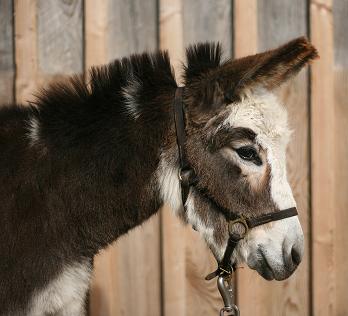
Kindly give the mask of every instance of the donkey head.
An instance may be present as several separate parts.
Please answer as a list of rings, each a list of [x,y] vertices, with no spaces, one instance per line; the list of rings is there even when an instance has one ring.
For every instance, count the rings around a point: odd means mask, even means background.
[[[221,51],[219,45],[201,44],[191,47],[187,51],[187,65],[185,69],[185,88],[184,97],[187,140],[186,149],[189,162],[199,179],[196,185],[191,187],[186,204],[186,211],[181,207],[180,186],[178,180],[177,146],[163,156],[162,163],[161,188],[163,196],[187,223],[191,224],[204,238],[217,259],[221,260],[226,248],[229,235],[225,211],[251,218],[296,206],[286,173],[286,149],[290,135],[285,108],[280,105],[272,91],[299,71],[307,63],[318,56],[315,49],[305,38],[298,38],[274,50],[240,59],[224,62],[220,61]],[[240,241],[231,259],[232,263],[246,262],[250,268],[257,270],[264,278],[281,280],[290,276],[302,259],[304,246],[303,233],[297,216],[266,224],[250,230],[244,240]]]

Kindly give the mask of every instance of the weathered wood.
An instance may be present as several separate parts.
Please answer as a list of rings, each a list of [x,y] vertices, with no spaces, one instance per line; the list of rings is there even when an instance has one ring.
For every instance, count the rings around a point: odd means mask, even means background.
[[[168,209],[163,209],[163,233],[164,291],[164,307],[165,315],[205,315],[216,314],[221,305],[221,301],[214,281],[208,283],[203,279],[207,273],[214,269],[216,264],[214,259],[204,242],[189,226],[184,228],[168,211]],[[175,62],[177,74],[181,72],[180,64],[176,62],[179,56],[183,62],[183,47],[199,41],[220,41],[224,44],[226,55],[231,53],[232,38],[231,31],[231,10],[230,1],[186,1],[162,0],[160,8],[160,29],[161,47],[169,50]],[[177,30],[173,40],[173,29]],[[180,76],[176,77],[180,83]]]
[[[83,39],[82,32],[83,28],[82,17],[82,0],[67,1],[41,0],[37,1],[31,0],[26,1],[15,1],[15,21],[16,67],[16,94],[18,102],[24,102],[33,99],[33,94],[39,86],[47,85],[47,83],[66,75],[83,72]]]
[[[232,8],[231,1],[225,0],[201,0],[197,1],[191,0],[183,1],[184,31],[184,42],[185,46],[198,42],[213,41],[218,41],[222,44],[226,56],[230,56],[232,51]]]
[[[14,101],[14,49],[13,40],[14,34],[13,27],[13,0],[2,0],[0,3],[0,106],[4,104],[10,103]]]
[[[334,91],[335,113],[335,131],[330,131],[334,133],[335,141],[335,155],[331,156],[335,159],[333,163],[335,167],[335,208],[336,220],[335,229],[336,233],[335,240],[336,250],[335,256],[336,265],[335,269],[337,277],[336,280],[336,302],[337,304],[336,315],[348,315],[347,291],[348,269],[348,236],[347,232],[348,216],[347,208],[348,202],[348,139],[347,135],[348,117],[348,108],[347,104],[348,96],[348,40],[347,36],[348,26],[348,2],[343,0],[333,0],[334,49]]]
[[[312,156],[313,240],[313,314],[318,315],[345,315],[348,311],[348,306],[346,297],[348,272],[347,265],[347,252],[348,240],[346,232],[346,226],[348,218],[346,210],[348,201],[347,194],[348,181],[347,176],[347,158],[347,147],[346,127],[348,114],[346,105],[348,69],[347,55],[348,51],[348,42],[346,38],[347,26],[346,16],[348,9],[347,1],[311,1],[311,28],[312,40],[318,48],[321,58],[320,63],[313,65],[312,78]]]
[[[241,57],[254,54],[258,52],[257,29],[257,24],[258,20],[257,13],[257,0],[234,0],[234,8],[233,12],[234,18],[234,53],[235,57]]]
[[[336,228],[335,211],[335,169],[333,163],[332,156],[335,151],[335,137],[334,133],[335,127],[334,86],[333,65],[334,61],[333,40],[332,1],[313,1],[310,6],[311,26],[311,38],[313,43],[317,48],[321,57],[320,62],[313,64],[312,70],[311,85],[312,96],[311,101],[311,131],[312,139],[311,143],[312,157],[312,209],[313,273],[313,313],[318,316],[325,315],[337,315],[336,276],[335,270],[336,260],[335,232]]]
[[[199,235],[190,228],[186,230],[186,272],[187,284],[186,288],[187,302],[187,308],[186,315],[190,316],[199,315],[217,315],[219,310],[222,306],[222,301],[216,286],[216,279],[209,282],[203,280],[205,276],[216,268],[216,262],[205,242]],[[218,41],[222,44],[224,52],[224,57],[231,57],[232,49],[232,5],[230,0],[211,0],[207,1],[203,0],[198,1],[194,0],[185,0],[183,3],[183,15],[184,43],[185,47],[193,43],[209,41],[209,42]]]
[[[304,259],[296,273],[289,280],[279,283],[265,281],[247,269],[239,270],[238,289],[238,298],[242,314],[251,315],[306,315],[310,314],[309,305],[309,277],[310,271],[309,262],[309,180],[309,160],[308,99],[307,90],[308,84],[307,71],[302,71],[291,83],[284,86],[278,93],[280,98],[288,108],[290,125],[295,130],[288,151],[288,177],[291,184],[300,214],[301,223],[304,230],[306,245],[306,252]],[[306,23],[306,5],[304,1],[298,0],[293,2],[274,0],[262,0],[257,2],[257,12],[255,12],[257,23],[257,34],[250,34],[248,26],[249,19],[240,17],[244,14],[241,7],[236,13],[239,17],[240,22],[246,24],[234,25],[239,34],[238,38],[243,38],[240,33],[244,31],[244,37],[249,39],[251,48],[250,53],[254,48],[256,43],[258,51],[263,51],[281,44],[295,37],[307,34]],[[255,1],[250,1],[251,8],[255,10]],[[246,15],[250,18],[250,11],[246,11]],[[243,39],[242,46],[248,45]],[[244,3],[244,9],[246,9],[246,3]]]
[[[138,314],[155,316],[161,314],[161,272],[159,216],[157,215],[140,227],[132,231],[95,258],[95,268],[90,297],[90,315],[134,315]],[[126,0],[97,2],[87,0],[85,5],[86,53],[86,69],[93,65],[106,63],[113,59],[129,55],[135,52],[141,52],[145,50],[153,50],[157,48],[157,33],[156,2],[135,0],[131,1]]]
[[[162,279],[163,314],[166,316],[186,315],[187,308],[186,279],[185,245],[186,247],[185,230],[182,224],[174,215],[169,206],[164,206],[161,213],[162,239],[162,268],[163,274]],[[181,64],[184,55],[183,38],[182,11],[182,0],[160,0],[159,4],[160,6],[159,22],[160,48],[168,50],[175,70],[177,82],[180,82]]]
[[[31,98],[33,93],[37,87],[37,35],[36,18],[37,12],[36,1],[33,0],[23,1],[16,0],[15,3],[15,45],[16,49],[15,53],[16,69],[16,83],[15,81],[16,89],[16,102],[24,103]]]
[[[53,0],[37,0],[37,6],[38,14],[37,18],[38,60],[38,66],[40,73],[47,75],[68,74],[83,73],[83,28],[82,17],[83,13],[82,8],[82,0],[59,1]]]

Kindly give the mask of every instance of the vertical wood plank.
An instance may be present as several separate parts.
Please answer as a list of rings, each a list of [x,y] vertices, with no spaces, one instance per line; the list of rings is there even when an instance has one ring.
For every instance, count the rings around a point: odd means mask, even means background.
[[[83,72],[83,25],[82,20],[83,16],[82,7],[82,0],[59,1],[55,0],[37,0],[38,13],[37,18],[37,27],[38,71],[45,76],[53,76],[61,74],[68,75]]]
[[[163,274],[162,279],[163,315],[168,316],[186,315],[187,306],[186,305],[186,280],[185,247],[186,243],[185,234],[185,229],[182,224],[175,216],[169,206],[164,206],[161,213],[162,239],[162,268]],[[170,55],[171,62],[174,68],[177,82],[181,83],[180,71],[181,73],[181,64],[184,55],[183,38],[182,11],[182,0],[160,0],[159,3],[160,8],[159,21],[160,48],[168,50]]]
[[[184,31],[184,45],[187,46],[193,43],[209,41],[219,41],[222,45],[226,56],[230,57],[232,52],[232,5],[230,0],[201,0],[195,1],[193,0],[183,1]]]
[[[23,103],[32,97],[32,94],[37,87],[38,80],[37,67],[37,28],[36,24],[37,20],[37,10],[36,1],[32,0],[25,1],[15,0],[15,45],[16,49],[15,53],[16,69],[16,102]]]
[[[164,307],[165,315],[212,315],[218,313],[221,303],[216,287],[215,281],[208,283],[204,280],[205,275],[215,268],[216,263],[214,259],[201,237],[188,226],[184,227],[164,208],[163,213],[163,248],[164,282]],[[231,29],[231,2],[226,0],[212,1],[197,1],[161,0],[160,28],[161,48],[169,49],[177,74],[182,70],[179,68],[178,57],[183,61],[183,47],[201,41],[219,41],[223,43],[227,55],[231,55],[232,38]],[[173,29],[177,30],[175,34],[173,39]],[[176,80],[180,81],[180,73]]]
[[[236,58],[254,54],[258,52],[257,29],[258,16],[257,15],[257,0],[234,0],[234,54]]]
[[[90,315],[133,315],[137,314],[154,316],[161,315],[161,272],[159,216],[157,215],[143,225],[131,231],[128,235],[123,237],[112,246],[99,254],[95,259],[95,268],[90,295]],[[157,9],[155,0],[148,1],[134,0],[103,1],[99,2],[89,0],[85,2],[86,58],[86,69],[93,65],[107,63],[113,59],[148,50],[153,50],[157,48]]]
[[[13,39],[14,35],[13,26],[13,0],[2,0],[0,3],[0,106],[4,104],[12,103],[14,100],[14,55],[14,50]]]
[[[348,40],[347,36],[348,26],[348,2],[343,0],[333,0],[334,49],[334,91],[335,113],[335,131],[330,131],[334,133],[335,141],[335,155],[333,155],[334,161],[332,162],[335,167],[335,208],[336,222],[335,229],[336,233],[335,238],[335,243],[337,250],[335,254],[336,268],[335,266],[336,276],[336,303],[337,301],[336,315],[348,315],[348,307],[347,294],[348,286],[347,282],[348,278],[348,236],[347,232],[348,216],[347,208],[348,204],[348,139],[346,129],[348,125],[348,108],[347,104],[348,96]],[[313,104],[313,111],[316,105]]]
[[[239,271],[238,286],[238,299],[242,313],[248,315],[308,315],[310,311],[309,288],[310,284],[309,275],[309,223],[309,140],[308,136],[309,130],[308,124],[309,120],[307,86],[308,88],[307,71],[302,71],[291,83],[284,86],[278,93],[279,97],[288,108],[290,124],[294,131],[293,138],[288,151],[288,177],[291,184],[300,214],[301,223],[304,231],[306,243],[306,252],[304,259],[299,268],[291,278],[280,283],[265,281],[259,276],[247,269]],[[235,28],[241,43],[236,43],[236,47],[241,46],[240,51],[247,52],[245,37],[250,40],[249,53],[255,49],[255,42],[258,51],[263,51],[281,44],[295,37],[307,34],[306,11],[306,2],[301,0],[290,2],[282,0],[258,0],[256,9],[254,0],[248,3],[256,16],[257,26],[252,28],[256,34],[250,34],[246,24],[256,22],[249,22],[250,11],[246,9],[247,3],[236,2],[237,15],[241,24],[236,24]],[[244,29],[244,39],[241,34]],[[242,18],[242,14],[247,16]]]
[[[335,255],[335,198],[334,167],[332,163],[331,155],[335,152],[335,138],[334,134],[335,126],[334,89],[333,64],[334,60],[333,37],[332,1],[311,1],[310,9],[311,25],[311,38],[313,43],[317,48],[321,57],[319,62],[314,64],[312,68],[311,87],[312,94],[311,103],[312,163],[312,202],[313,278],[313,314],[318,315],[337,315],[336,294]]]
[[[192,316],[197,315],[217,315],[222,305],[222,301],[217,289],[215,279],[208,282],[204,279],[207,274],[216,268],[216,262],[205,242],[198,234],[190,228],[186,232],[186,264],[187,292],[187,311],[186,315]],[[184,42],[185,47],[193,43],[209,41],[221,42],[224,53],[224,57],[231,57],[232,51],[232,4],[230,0],[198,0],[185,0],[183,3],[183,16]]]
[[[347,95],[348,61],[347,63],[348,43],[346,35],[348,25],[346,17],[348,10],[348,2],[340,0],[332,1],[311,1],[311,33],[313,42],[318,48],[321,58],[320,62],[313,65],[312,78],[312,103],[311,107],[312,115],[312,167],[313,227],[313,314],[318,315],[344,315],[348,313],[348,303],[346,298],[348,270],[346,264],[348,259],[347,254],[348,240],[346,230],[348,219],[346,208],[348,204],[347,190],[348,186],[347,169],[347,138],[344,136],[347,122],[348,114],[346,102]]]
[[[23,1],[15,0],[15,32],[16,54],[16,99],[20,102],[25,102],[32,99],[32,95],[38,87],[66,75],[83,72],[83,46],[82,31],[83,27],[82,18],[82,0],[67,1],[43,0],[34,1],[34,0]]]

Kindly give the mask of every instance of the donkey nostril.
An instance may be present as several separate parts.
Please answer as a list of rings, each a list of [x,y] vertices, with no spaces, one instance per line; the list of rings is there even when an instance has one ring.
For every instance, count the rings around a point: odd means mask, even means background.
[[[296,266],[300,264],[301,260],[302,259],[300,254],[298,250],[294,247],[292,247],[291,253],[292,261]]]

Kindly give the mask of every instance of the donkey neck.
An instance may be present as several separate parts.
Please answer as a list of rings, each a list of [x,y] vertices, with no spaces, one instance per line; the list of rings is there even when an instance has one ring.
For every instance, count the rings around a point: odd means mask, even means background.
[[[163,148],[175,141],[174,134],[173,114],[171,102],[176,86],[175,81],[167,82],[165,77],[159,86],[154,85],[151,90],[144,90],[142,84],[152,80],[146,77],[143,82],[138,77],[137,81],[129,80],[116,96],[111,93],[112,84],[99,84],[99,91],[76,91],[76,86],[84,90],[82,82],[73,83],[75,90],[69,91],[66,86],[62,96],[58,90],[48,90],[47,94],[40,101],[29,121],[29,135],[31,143],[31,150],[41,162],[39,167],[44,177],[40,186],[44,190],[50,184],[61,204],[66,206],[64,218],[60,223],[69,229],[69,237],[78,239],[79,248],[86,252],[85,255],[91,256],[129,230],[141,224],[160,208],[162,201],[158,187],[157,173]],[[157,82],[161,82],[160,78],[156,78]],[[42,169],[50,169],[49,173]],[[49,179],[45,174],[50,174]]]

